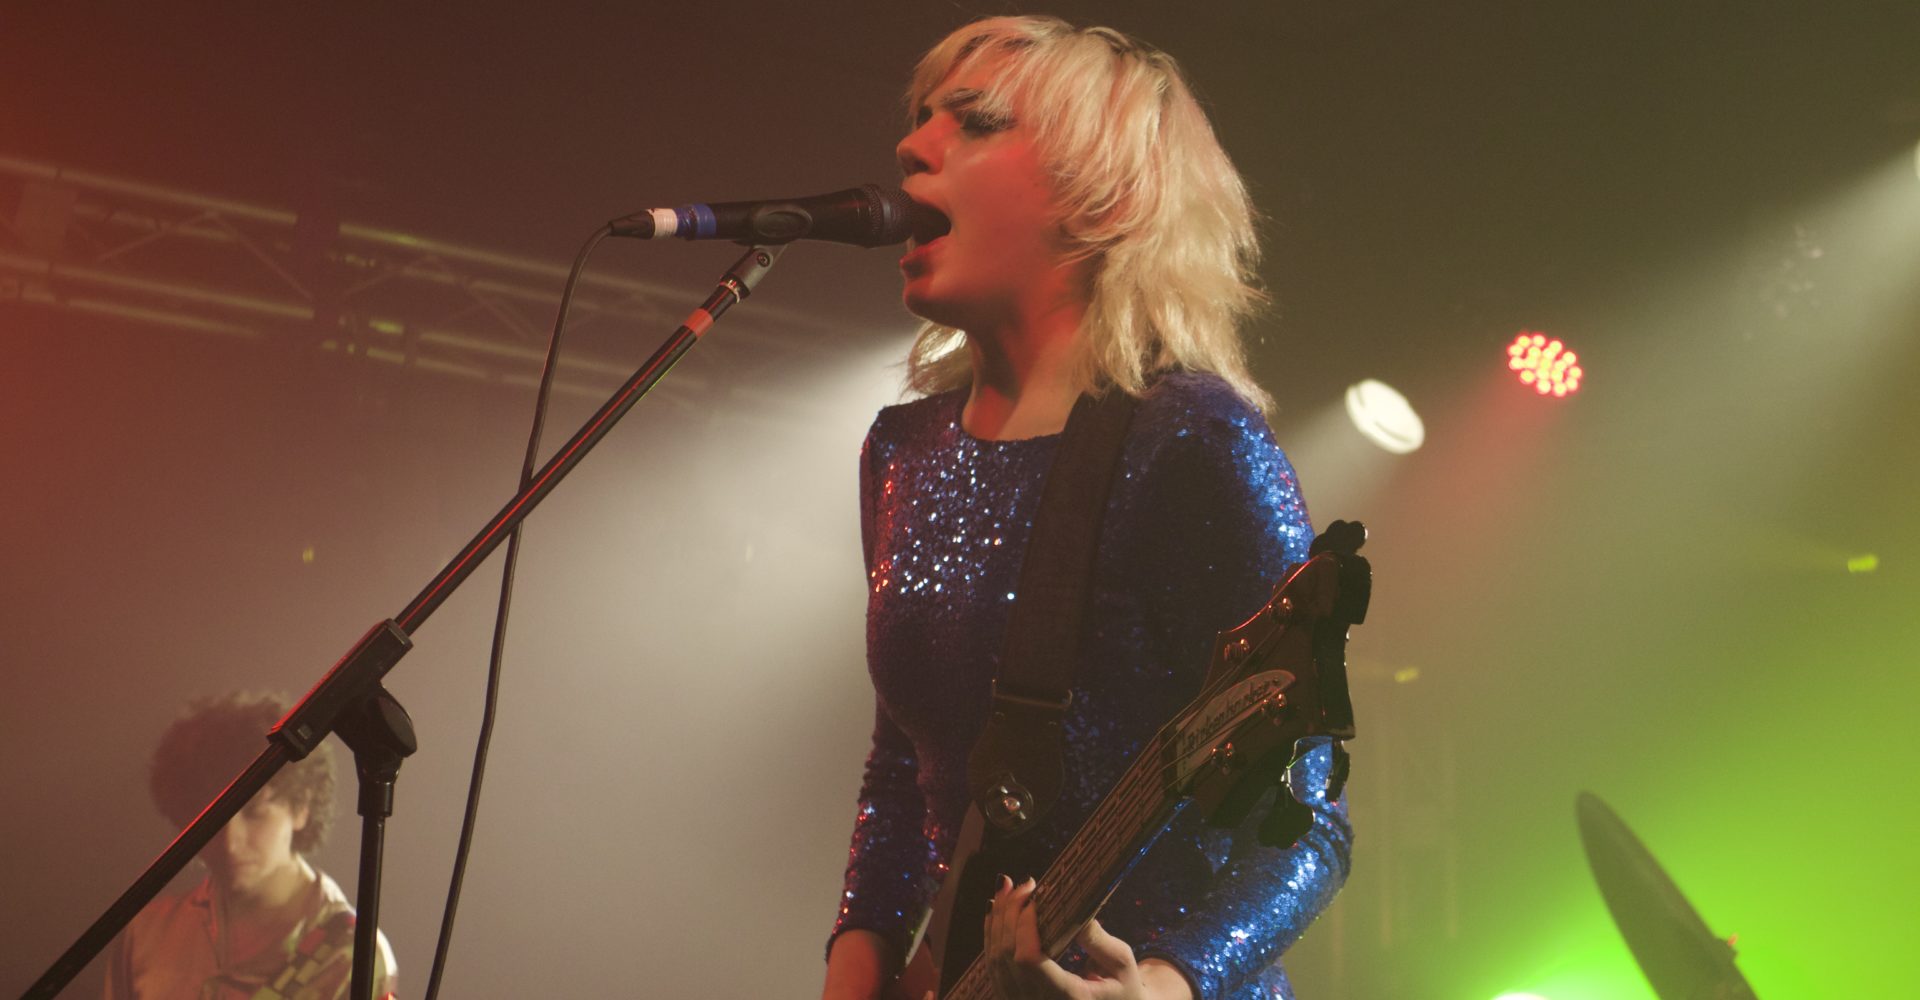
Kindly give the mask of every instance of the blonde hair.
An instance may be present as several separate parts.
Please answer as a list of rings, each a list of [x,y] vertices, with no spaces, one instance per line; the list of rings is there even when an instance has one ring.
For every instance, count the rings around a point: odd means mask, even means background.
[[[944,79],[983,58],[1004,60],[977,106],[1006,114],[1018,109],[1053,180],[1055,202],[1075,256],[1093,261],[1092,297],[1082,323],[1076,377],[1081,390],[1098,393],[1112,386],[1138,396],[1155,373],[1172,370],[1213,372],[1263,411],[1271,401],[1249,374],[1238,325],[1266,299],[1254,284],[1259,254],[1251,199],[1172,57],[1108,28],[1078,28],[1053,17],[1021,16],[982,19],[957,29],[924,55],[914,73],[907,100],[911,114]],[[971,371],[962,331],[931,323],[923,326],[907,360],[909,388],[933,394],[970,385]]]

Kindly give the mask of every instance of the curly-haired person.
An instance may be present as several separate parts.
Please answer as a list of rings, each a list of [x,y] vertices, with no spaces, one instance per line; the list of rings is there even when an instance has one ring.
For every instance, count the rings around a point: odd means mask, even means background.
[[[229,822],[200,855],[208,875],[186,893],[158,898],[133,920],[111,951],[105,991],[108,1000],[241,1000],[334,1000],[348,995],[355,921],[353,910],[337,883],[307,860],[324,841],[332,812],[335,783],[329,748],[323,745],[303,760],[287,765]],[[150,788],[162,815],[182,828],[263,748],[264,735],[288,709],[283,700],[265,695],[234,694],[195,701],[164,733],[151,761]],[[379,936],[375,996],[393,997],[395,963],[387,940]]]

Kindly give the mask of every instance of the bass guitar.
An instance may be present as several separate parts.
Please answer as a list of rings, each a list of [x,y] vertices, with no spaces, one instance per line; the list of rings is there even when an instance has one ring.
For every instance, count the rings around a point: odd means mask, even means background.
[[[1284,783],[1300,740],[1315,736],[1335,739],[1334,799],[1346,777],[1346,754],[1338,742],[1356,735],[1344,663],[1349,626],[1363,622],[1372,590],[1370,566],[1357,552],[1367,538],[1363,524],[1336,520],[1312,545],[1309,560],[1286,579],[1264,607],[1244,623],[1216,636],[1201,694],[1160,729],[1041,877],[1033,902],[1043,947],[1057,959],[1105,903],[1132,864],[1182,812],[1198,809],[1212,825],[1239,826],[1277,784],[1279,791],[1258,832],[1263,843],[1287,846],[1307,832],[1313,816]],[[931,923],[888,995],[890,1000],[988,1000],[993,994],[990,972],[978,955],[963,964],[942,953],[948,938],[947,918],[957,912],[954,898],[966,860],[978,846],[982,824],[977,807],[971,808]]]

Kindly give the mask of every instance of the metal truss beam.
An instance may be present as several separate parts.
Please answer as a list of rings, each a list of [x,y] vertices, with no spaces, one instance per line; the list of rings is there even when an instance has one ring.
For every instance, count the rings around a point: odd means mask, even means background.
[[[358,222],[305,219],[298,212],[0,154],[0,205],[18,205],[11,219],[0,213],[0,299],[187,332],[257,340],[284,339],[298,347],[441,375],[519,386],[533,384],[567,267],[562,264]],[[670,330],[698,293],[631,278],[588,272],[577,288],[569,329]],[[824,324],[790,310],[756,304],[753,314],[730,322],[725,351],[753,352],[764,363],[784,363],[825,349],[840,336]],[[560,370],[560,390],[598,398],[625,378],[632,361],[574,340]],[[660,387],[668,395],[702,390],[699,380],[681,375]]]

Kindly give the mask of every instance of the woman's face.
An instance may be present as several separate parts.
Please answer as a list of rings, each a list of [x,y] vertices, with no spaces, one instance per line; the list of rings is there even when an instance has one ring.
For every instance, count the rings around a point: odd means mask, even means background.
[[[905,175],[903,189],[915,200],[936,209],[950,220],[950,231],[922,242],[918,237],[899,264],[906,280],[902,299],[913,313],[936,323],[977,333],[1019,322],[1036,310],[1056,307],[1062,285],[1053,279],[1074,266],[1062,264],[1067,246],[1053,203],[1051,181],[1038,155],[1029,128],[1020,121],[1017,107],[1009,117],[980,107],[981,92],[1000,64],[996,59],[983,59],[946,78],[927,95],[916,112],[917,127],[898,144],[896,152]]]

